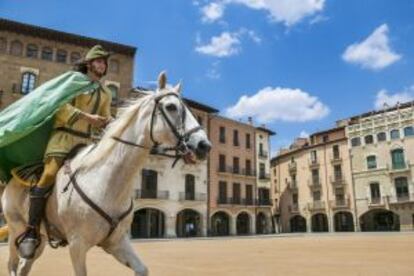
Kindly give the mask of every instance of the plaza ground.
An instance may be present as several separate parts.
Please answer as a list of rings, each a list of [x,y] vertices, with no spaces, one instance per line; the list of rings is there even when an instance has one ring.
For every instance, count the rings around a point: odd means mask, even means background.
[[[308,276],[317,275],[363,275],[390,275],[395,276],[414,275],[414,233],[410,232],[404,233],[391,233],[305,234],[286,234],[265,236],[160,240],[134,241],[134,247],[141,258],[148,266],[150,270],[150,275],[194,276],[199,275],[247,275],[251,276],[272,275],[304,275]],[[34,266],[31,275],[73,275],[67,249],[52,250],[49,246],[43,255]],[[89,252],[87,262],[89,275],[109,276],[134,275],[131,271],[125,268],[99,248],[94,248]],[[6,275],[7,246],[0,245],[0,275]]]

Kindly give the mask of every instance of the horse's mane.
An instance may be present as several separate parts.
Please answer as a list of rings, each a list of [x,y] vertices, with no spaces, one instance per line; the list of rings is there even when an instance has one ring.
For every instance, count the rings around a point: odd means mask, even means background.
[[[146,93],[144,95],[134,99],[127,100],[123,106],[118,108],[116,118],[112,122],[108,124],[101,139],[96,146],[96,147],[91,153],[87,154],[82,158],[81,163],[81,167],[84,169],[89,169],[95,166],[99,161],[103,160],[106,156],[111,150],[117,142],[111,137],[120,137],[125,130],[130,124],[135,117],[142,106],[147,103],[153,98],[154,94]]]

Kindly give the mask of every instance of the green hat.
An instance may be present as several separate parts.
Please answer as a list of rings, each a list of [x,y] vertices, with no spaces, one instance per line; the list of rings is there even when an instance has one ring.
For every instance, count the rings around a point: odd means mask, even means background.
[[[100,45],[96,45],[90,49],[87,53],[84,59],[86,62],[99,58],[103,58],[107,59],[110,55],[110,53],[104,50],[102,46]]]

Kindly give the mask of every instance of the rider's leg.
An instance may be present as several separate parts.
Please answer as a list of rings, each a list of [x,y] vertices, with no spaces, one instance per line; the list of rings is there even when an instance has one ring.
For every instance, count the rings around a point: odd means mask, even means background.
[[[39,181],[36,186],[32,188],[30,192],[30,196],[29,219],[27,229],[22,241],[19,246],[20,255],[24,258],[32,258],[39,243],[39,239],[38,234],[39,228],[44,212],[48,193],[51,189],[55,181],[56,175],[63,162],[61,158],[50,157],[46,160],[43,173]]]

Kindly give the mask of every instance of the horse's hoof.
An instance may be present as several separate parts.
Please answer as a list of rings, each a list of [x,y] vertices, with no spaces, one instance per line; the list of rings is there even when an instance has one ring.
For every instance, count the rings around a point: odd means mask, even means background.
[[[34,256],[37,248],[39,244],[39,242],[37,239],[31,238],[27,238],[20,242],[18,249],[20,257],[26,259],[32,259]]]

